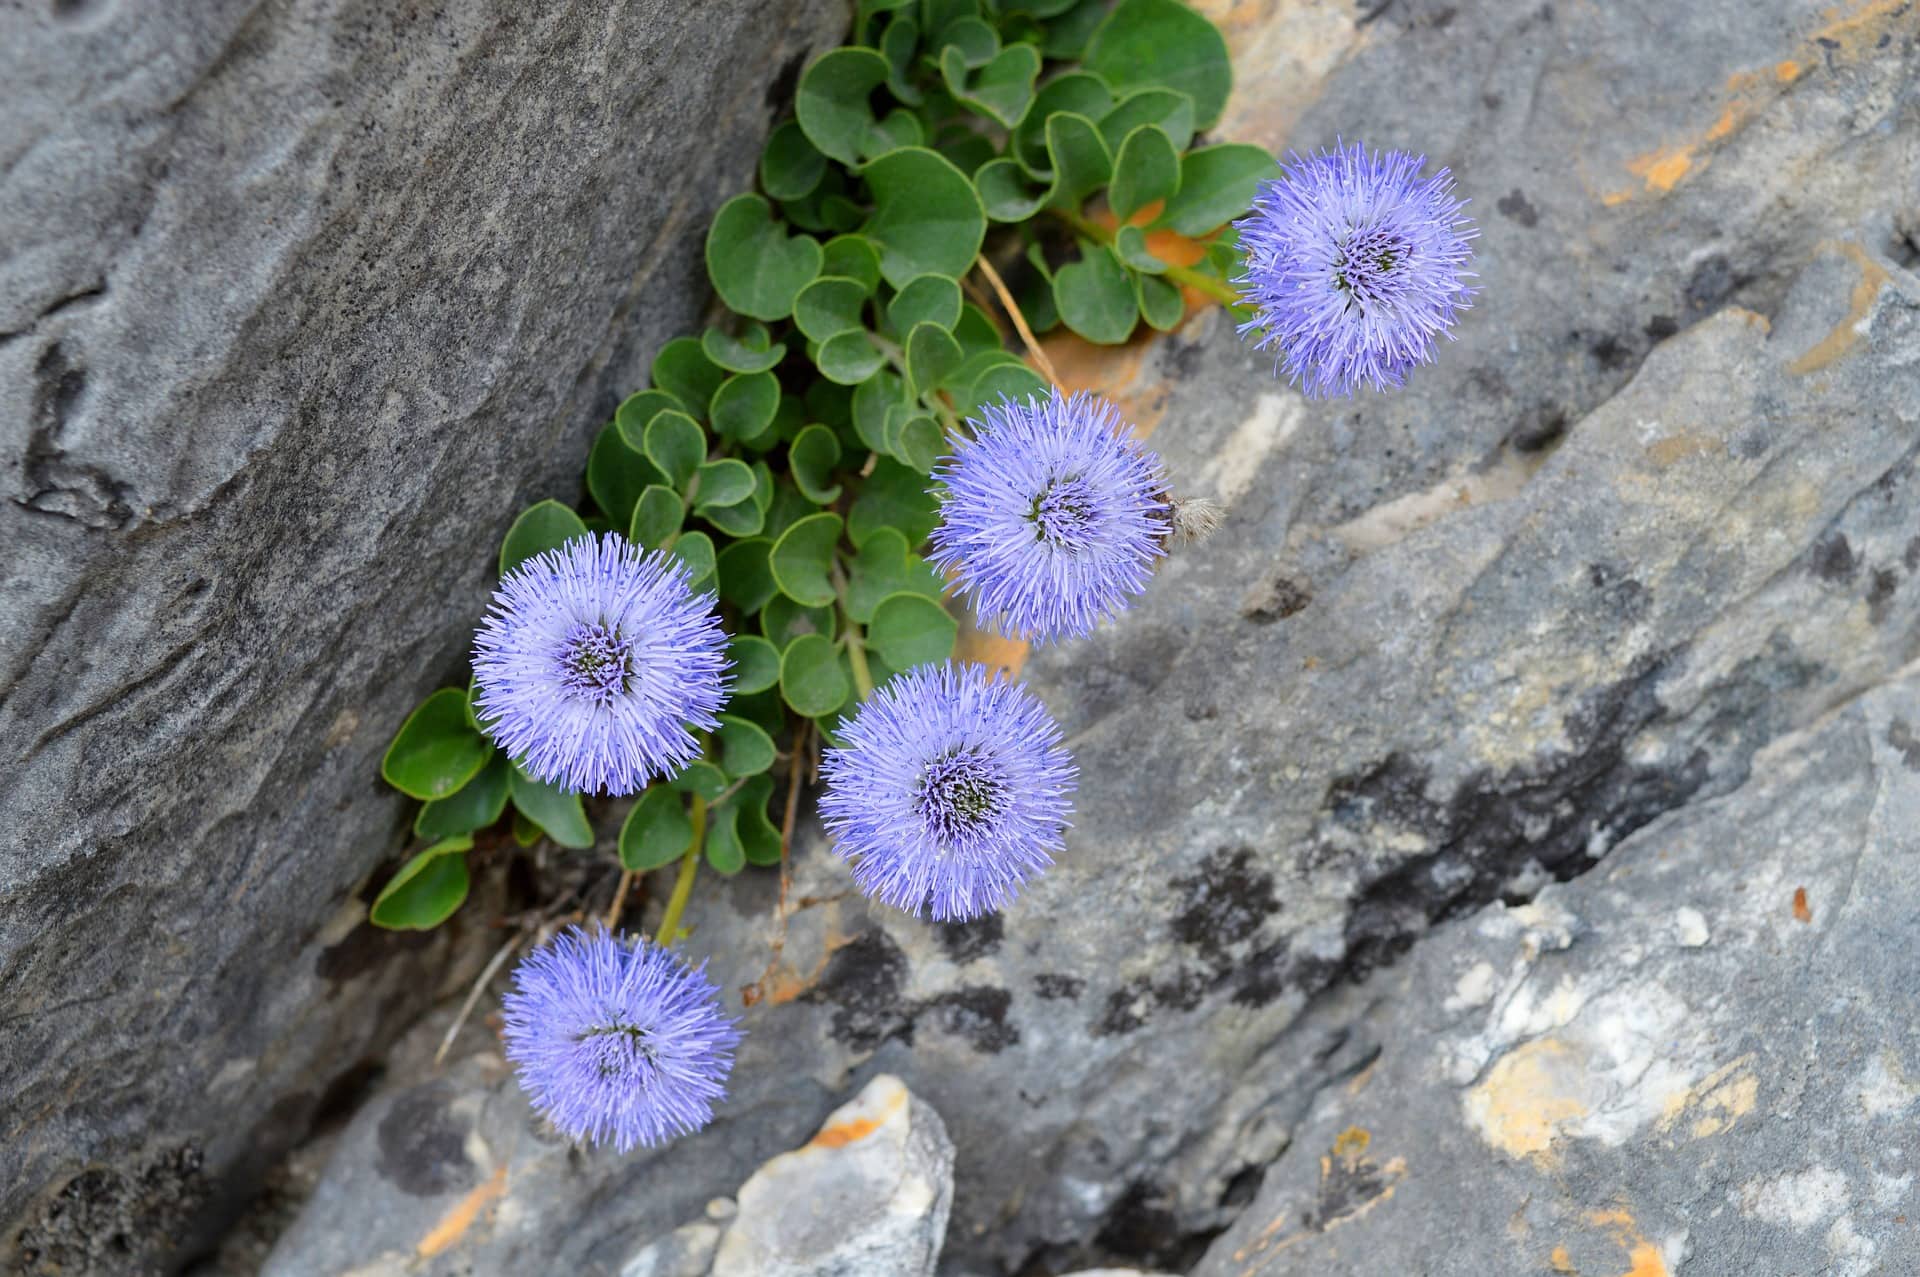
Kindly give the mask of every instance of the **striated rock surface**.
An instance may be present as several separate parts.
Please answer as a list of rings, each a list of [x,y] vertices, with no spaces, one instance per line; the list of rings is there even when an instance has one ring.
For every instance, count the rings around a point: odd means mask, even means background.
[[[532,498],[574,495],[587,442],[663,341],[695,322],[705,296],[700,244],[710,209],[748,179],[768,122],[767,87],[842,33],[840,4],[642,3],[396,5],[346,0],[141,5],[118,0],[37,0],[0,14],[0,739],[0,1253],[27,1271],[127,1273],[190,1252],[265,1163],[371,1076],[370,1052],[460,971],[461,931],[421,944],[359,927],[369,874],[397,851],[406,805],[376,780],[381,751],[419,695],[456,675],[505,525]]]

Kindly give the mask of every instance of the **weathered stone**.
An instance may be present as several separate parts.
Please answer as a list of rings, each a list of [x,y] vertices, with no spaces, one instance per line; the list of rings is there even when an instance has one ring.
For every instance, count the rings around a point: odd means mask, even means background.
[[[1641,1277],[1821,1272],[1843,1277],[1920,1271],[1913,1116],[1920,1101],[1920,1041],[1911,1024],[1914,936],[1920,932],[1920,766],[1911,725],[1920,721],[1920,678],[1910,676],[1856,699],[1812,729],[1780,739],[1755,756],[1750,780],[1726,797],[1681,808],[1625,840],[1590,874],[1517,907],[1494,905],[1421,941],[1412,960],[1375,981],[1375,1013],[1346,1023],[1377,1057],[1346,1086],[1327,1087],[1240,1221],[1211,1248],[1195,1277],[1315,1274],[1633,1273]]]
[[[373,1052],[472,956],[471,927],[425,942],[360,926],[371,871],[397,853],[408,805],[377,781],[384,745],[423,692],[456,676],[505,525],[532,498],[575,495],[587,442],[663,341],[695,324],[705,295],[700,246],[709,210],[749,179],[783,71],[842,34],[841,4],[500,3],[408,7],[340,0],[165,5],[41,0],[0,10],[0,546],[0,1096],[0,1248],[30,1270],[129,1272],[202,1236],[324,1105],[349,1099]]]

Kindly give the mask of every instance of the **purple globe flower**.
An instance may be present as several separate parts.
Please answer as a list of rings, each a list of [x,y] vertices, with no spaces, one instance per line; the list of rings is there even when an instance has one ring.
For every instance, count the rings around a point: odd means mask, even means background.
[[[675,774],[701,752],[691,729],[713,729],[726,695],[726,642],[711,594],[693,594],[684,563],[661,551],[645,554],[621,535],[576,538],[526,560],[503,579],[475,639],[474,670],[479,689],[476,716],[489,736],[534,778],[575,791],[627,794],[643,789],[652,777]]]
[[[998,910],[1063,847],[1077,772],[1056,725],[1032,692],[980,666],[947,664],[916,667],[877,689],[839,731],[847,744],[828,750],[822,767],[826,785],[820,808],[839,855],[851,863],[856,882],[866,895],[917,915],[928,908],[935,920],[962,920]]]
[[[1238,331],[1257,335],[1257,349],[1274,349],[1287,374],[1311,398],[1351,394],[1361,382],[1382,390],[1402,385],[1408,369],[1431,360],[1434,337],[1447,331],[1473,296],[1470,242],[1478,233],[1460,213],[1466,202],[1453,198],[1454,181],[1445,168],[1427,179],[1418,176],[1426,159],[1402,151],[1370,153],[1359,143],[1304,158],[1294,154],[1279,178],[1264,183],[1249,215],[1235,223],[1246,269],[1235,281],[1257,312]]]
[[[1056,388],[1049,397],[984,406],[973,439],[964,441],[934,471],[944,488],[939,524],[932,535],[932,563],[955,578],[957,593],[971,602],[982,623],[1019,638],[1041,641],[1086,634],[1144,590],[1171,527],[1160,459],[1129,434],[1112,404],[1082,392],[1065,398]]]
[[[723,1098],[740,1032],[722,1010],[716,984],[668,950],[645,940],[574,927],[554,937],[520,961],[504,1001],[505,1049],[536,1109],[573,1141],[612,1144],[620,1152],[694,1132],[712,1121],[714,1103]]]

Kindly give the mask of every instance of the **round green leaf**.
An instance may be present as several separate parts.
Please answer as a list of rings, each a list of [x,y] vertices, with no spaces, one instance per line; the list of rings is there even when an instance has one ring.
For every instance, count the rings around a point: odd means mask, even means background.
[[[795,323],[808,338],[823,343],[839,333],[862,329],[861,311],[870,288],[857,279],[837,276],[823,275],[810,283],[796,298],[794,314]]]
[[[1271,154],[1259,146],[1230,143],[1196,149],[1182,157],[1179,192],[1167,202],[1155,224],[1189,236],[1203,235],[1248,212],[1261,183],[1279,175],[1279,166]]]
[[[885,362],[884,354],[873,344],[865,330],[856,329],[839,333],[820,344],[815,353],[815,361],[823,376],[838,384],[851,386],[860,384],[871,378]]]
[[[657,469],[640,453],[630,447],[616,424],[611,423],[600,432],[590,453],[587,468],[587,486],[596,503],[615,527],[626,527],[640,494],[649,484],[658,483],[662,478]]]
[[[720,765],[729,777],[735,779],[760,773],[772,766],[777,752],[772,738],[758,726],[749,720],[729,715],[720,715],[715,735],[720,751]]]
[[[834,629],[834,615],[831,607],[809,607],[777,593],[760,612],[762,633],[776,647],[782,650],[797,637],[804,635],[832,636]],[[736,704],[729,707],[737,713],[745,712]]]
[[[851,234],[835,236],[824,245],[821,277],[840,277],[853,279],[862,285],[866,294],[871,294],[878,286],[880,279],[879,253],[876,247],[862,236]]]
[[[494,752],[491,743],[470,725],[467,715],[467,692],[463,687],[436,690],[410,714],[387,749],[381,766],[382,776],[391,786],[412,797],[425,800],[444,798],[456,793],[483,769]]]
[[[883,527],[870,534],[850,566],[846,614],[860,624],[870,623],[880,600],[894,594],[908,591],[937,601],[942,595],[942,582],[930,565],[911,553],[904,536],[897,528]]]
[[[771,133],[761,155],[759,169],[761,185],[769,197],[780,200],[801,199],[817,188],[825,174],[827,158],[810,143],[797,121],[787,121],[776,127]]]
[[[1134,278],[1138,304],[1142,316],[1151,327],[1160,331],[1169,331],[1177,326],[1184,316],[1184,301],[1179,287],[1159,276],[1148,274],[1136,274]]]
[[[589,533],[586,525],[573,510],[553,500],[545,500],[530,507],[515,519],[503,539],[499,557],[499,574],[505,576],[526,559]]]
[[[505,808],[508,797],[508,764],[504,756],[497,753],[474,778],[451,795],[425,803],[416,817],[413,828],[416,836],[429,840],[450,838],[484,828],[498,820]]]
[[[756,502],[750,499],[725,507],[701,507],[699,515],[726,536],[733,538],[755,538],[765,529],[766,511]]]
[[[736,835],[748,863],[759,865],[778,865],[781,860],[781,843],[779,831],[768,817],[768,802],[773,790],[773,779],[763,774],[748,782],[728,803],[739,811],[735,824]]]
[[[703,409],[727,374],[706,356],[701,342],[691,337],[680,337],[666,343],[657,354],[651,366],[651,378],[653,386],[671,395],[680,402],[668,406],[680,408],[690,415]]]
[[[753,495],[756,482],[753,470],[740,460],[727,458],[700,465],[697,472],[698,484],[696,488],[698,507],[725,507],[748,501]]]
[[[1110,206],[1116,217],[1124,223],[1141,209],[1155,202],[1171,199],[1180,185],[1180,158],[1169,136],[1156,125],[1142,125],[1126,136],[1116,157],[1108,197]]]
[[[712,869],[723,876],[732,876],[740,872],[746,863],[744,847],[738,835],[738,809],[730,801],[709,816],[704,852],[707,862]]]
[[[684,492],[690,480],[705,458],[707,448],[705,432],[691,417],[679,412],[664,412],[657,415],[647,429],[644,444],[646,456],[675,489]]]
[[[925,396],[938,387],[962,362],[963,356],[958,343],[951,333],[936,324],[923,322],[914,327],[908,336],[905,346],[909,391],[916,396]]]
[[[965,106],[1009,129],[1018,126],[1027,115],[1034,100],[1034,85],[1041,67],[1041,55],[1031,44],[1019,43],[1002,50],[988,62],[971,72],[959,53],[951,46],[942,51],[940,63],[943,79],[950,93]]]
[[[464,853],[474,845],[471,837],[459,836],[436,843],[411,858],[383,889],[369,910],[369,921],[379,927],[395,930],[428,930],[440,924],[458,908],[469,892],[469,875]]]
[[[670,552],[679,558],[689,569],[689,589],[698,593],[712,588],[712,579],[716,570],[716,556],[712,540],[704,531],[683,532],[673,544]]]
[[[1085,198],[1108,182],[1112,172],[1112,158],[1106,143],[1091,120],[1078,114],[1059,112],[1049,117],[1046,124],[1047,147],[1052,163],[1054,183],[1050,196],[1051,204],[1077,209]]]
[[[889,70],[886,83],[891,94],[900,101],[910,106],[918,106],[922,100],[922,92],[912,83],[911,68],[919,41],[919,26],[911,14],[900,14],[890,21],[877,47],[888,63]]]
[[[616,415],[616,423],[622,438],[633,452],[644,455],[644,433],[654,416],[663,411],[686,411],[685,405],[674,395],[660,388],[641,391],[631,396],[620,405]]]
[[[1139,226],[1122,226],[1116,234],[1114,249],[1124,265],[1135,271],[1156,275],[1165,273],[1167,264],[1152,254],[1146,247],[1145,233]]]
[[[671,864],[682,856],[693,843],[693,829],[680,793],[666,784],[648,786],[631,808],[619,834],[618,853],[623,868],[632,872],[645,872]]]
[[[769,640],[755,635],[736,635],[729,642],[729,657],[732,663],[732,694],[743,695],[765,690],[778,682],[780,665],[780,652]]]
[[[1092,34],[1106,14],[1107,0],[1079,0],[1047,25],[1042,51],[1047,58],[1061,60],[1074,60],[1082,57]]]
[[[656,484],[646,488],[636,503],[627,538],[644,549],[651,550],[664,546],[680,530],[684,513],[682,499],[669,488]]]
[[[856,547],[863,545],[868,535],[882,527],[894,527],[903,535],[909,546],[917,546],[926,539],[937,523],[937,504],[927,489],[927,477],[889,459],[882,458],[875,463],[872,473],[864,480],[847,518],[848,537]]]
[[[959,321],[963,302],[960,284],[954,279],[939,275],[923,275],[909,281],[890,301],[887,308],[888,319],[895,331],[904,334],[909,332],[919,323],[926,322],[951,331]]]
[[[903,380],[891,372],[882,370],[855,388],[851,405],[853,425],[861,443],[872,451],[884,453],[888,450],[886,431],[887,414],[894,405],[905,402],[905,386]]]
[[[922,148],[903,148],[871,162],[860,171],[874,197],[875,209],[863,233],[880,247],[882,276],[896,287],[902,287],[915,276],[932,273],[959,279],[970,267],[983,242],[987,219],[973,186],[965,174],[938,153]]]
[[[544,833],[539,826],[527,818],[516,808],[511,815],[512,835],[517,845],[523,848],[530,848],[540,841]]]
[[[1232,87],[1232,68],[1224,38],[1211,21],[1178,0],[1121,0],[1091,37],[1083,59],[1084,66],[1121,90],[1158,86],[1183,92],[1193,99],[1197,127],[1208,128],[1218,121]]]
[[[994,221],[1014,223],[1027,221],[1047,203],[1051,191],[1050,187],[1036,189],[1030,186],[1024,168],[1013,160],[1002,158],[990,161],[980,166],[973,178],[977,193],[988,216]]]
[[[1056,112],[1069,112],[1091,119],[1103,118],[1114,107],[1114,97],[1109,85],[1099,77],[1084,71],[1070,71],[1054,78],[1040,88],[1026,117],[1011,139],[1010,155],[1035,178],[1045,181],[1053,177],[1052,162],[1048,154],[1045,128],[1047,120]]]
[[[1113,345],[1126,342],[1138,319],[1138,305],[1131,278],[1111,249],[1082,242],[1082,260],[1060,268],[1056,273],[1053,292],[1062,320],[1074,332],[1094,343]]]
[[[918,117],[901,107],[890,112],[876,123],[868,134],[862,152],[869,158],[875,158],[902,148],[923,146],[926,140],[923,127]],[[845,229],[851,230],[858,225],[859,219],[856,215]]]
[[[718,554],[716,566],[719,579],[719,592],[722,598],[745,614],[758,612],[777,591],[768,564],[768,556],[773,543],[766,537],[754,537],[733,542]]]
[[[806,606],[823,607],[834,603],[835,592],[829,577],[834,555],[842,530],[842,518],[837,514],[821,512],[796,521],[774,544],[769,561],[775,583],[784,595]]]
[[[842,46],[815,59],[802,74],[796,90],[795,105],[798,122],[805,135],[820,152],[850,167],[857,165],[874,122],[869,100],[872,91],[887,81],[890,68],[885,57],[871,49]]]
[[[1192,139],[1195,129],[1193,100],[1184,93],[1165,88],[1146,88],[1126,96],[1103,117],[1099,117],[1099,128],[1110,149],[1118,150],[1127,136],[1135,129],[1148,124],[1157,126],[1167,133],[1177,152],[1185,152]]]
[[[781,696],[794,711],[806,717],[815,717],[832,712],[844,702],[851,686],[841,666],[838,651],[830,640],[818,634],[806,634],[795,638],[788,644],[782,657]]]
[[[832,430],[824,425],[810,424],[803,429],[789,447],[789,467],[796,485],[809,500],[821,505],[828,505],[838,498],[842,485],[829,483],[833,468],[838,463],[841,453],[840,445]]]
[[[745,194],[728,201],[716,215],[706,240],[706,258],[709,274],[723,301],[733,310],[750,318],[771,321],[790,315],[797,293],[819,274],[823,254],[819,242],[806,235],[789,236],[777,220],[770,205],[759,195]]]
[[[878,603],[866,635],[867,643],[889,664],[898,669],[945,661],[951,657],[958,630],[957,622],[940,604],[920,593],[903,592],[890,595]]]
[[[773,423],[779,409],[781,396],[778,380],[772,372],[735,375],[720,386],[711,402],[709,415],[714,431],[723,437],[739,441],[753,440],[766,432]],[[699,500],[713,505],[729,505],[751,492],[751,483],[733,500],[710,494],[704,478]]]
[[[889,439],[889,452],[898,460],[921,474],[929,474],[942,454],[945,439],[939,424],[922,412],[903,416],[896,425],[890,422]]]
[[[1003,337],[992,321],[978,305],[968,302],[963,305],[960,318],[953,328],[953,335],[967,356],[982,352],[1004,354]]]
[[[703,759],[697,759],[690,762],[668,782],[670,787],[677,792],[694,794],[710,802],[724,792],[728,784],[725,774],[716,765]]]
[[[580,795],[534,779],[515,764],[510,771],[510,796],[515,809],[540,829],[558,845],[574,849],[591,849],[595,841],[593,830],[585,815]]]
[[[997,364],[986,369],[973,380],[965,397],[967,413],[975,413],[981,406],[1007,401],[1022,402],[1037,396],[1044,397],[1051,388],[1046,380],[1023,363]]]
[[[1000,40],[996,30],[978,17],[970,14],[944,23],[929,23],[928,31],[936,33],[934,43],[943,61],[950,51],[963,68],[976,68],[987,64],[1000,50]]]
[[[737,373],[759,373],[769,371],[778,365],[786,351],[785,343],[771,343],[765,326],[750,320],[739,337],[731,336],[716,328],[707,328],[701,339],[702,351],[710,362],[723,369]]]

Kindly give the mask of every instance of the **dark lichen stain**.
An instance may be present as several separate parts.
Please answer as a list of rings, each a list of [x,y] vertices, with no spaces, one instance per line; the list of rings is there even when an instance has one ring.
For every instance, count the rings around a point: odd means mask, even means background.
[[[1842,533],[1835,531],[1820,539],[1809,552],[1809,565],[1814,574],[1821,579],[1836,584],[1850,583],[1857,574],[1859,563],[1846,536]]]
[[[1542,403],[1537,405],[1515,425],[1506,440],[1514,450],[1521,453],[1539,452],[1558,442],[1567,432],[1570,421],[1564,409],[1549,403]]]
[[[1256,865],[1252,848],[1217,849],[1206,858],[1194,875],[1173,878],[1169,886],[1182,897],[1182,908],[1170,925],[1175,940],[1194,948],[1213,963],[1225,958],[1229,947],[1250,939],[1265,921],[1280,910],[1273,876]]]
[[[1699,315],[1718,309],[1747,279],[1736,275],[1725,255],[1716,254],[1701,261],[1694,269],[1685,287],[1685,294],[1690,314]]]
[[[29,1220],[14,1237],[8,1272],[22,1277],[58,1274],[112,1276],[172,1271],[167,1256],[181,1245],[211,1196],[203,1171],[204,1157],[199,1145],[189,1143],[166,1151],[136,1169],[93,1167],[74,1176],[29,1215]]]
[[[1176,337],[1164,338],[1167,365],[1176,379],[1185,381],[1197,378],[1203,369],[1206,349],[1204,343],[1183,341]]]
[[[376,1170],[399,1189],[412,1196],[437,1196],[469,1188],[477,1181],[476,1169],[464,1150],[471,1122],[450,1107],[457,1096],[451,1084],[439,1080],[399,1094],[376,1128],[377,1157]]]
[[[935,924],[935,935],[952,962],[962,965],[997,952],[1004,938],[1004,923],[1000,914],[990,914],[975,920],[964,922],[948,922]]]
[[[1514,188],[1508,195],[1500,198],[1496,203],[1496,207],[1499,212],[1523,227],[1531,229],[1537,225],[1539,219],[1537,211],[1529,202],[1519,188]]]
[[[1144,977],[1136,977],[1109,994],[1102,1014],[1090,1029],[1095,1037],[1121,1036],[1133,1032],[1145,1024],[1143,1005],[1151,995],[1151,981]]]
[[[929,1019],[945,1032],[964,1039],[980,1054],[996,1054],[1021,1040],[1018,1028],[1006,1022],[1012,996],[1006,989],[989,986],[968,986],[929,999],[919,1007],[919,1015]]]
[[[1905,718],[1893,718],[1889,724],[1887,732],[1887,740],[1890,746],[1900,753],[1904,765],[1910,770],[1920,772],[1920,740],[1915,734],[1910,723]]]
[[[1019,1029],[1006,1019],[1012,1000],[1009,990],[989,985],[970,985],[920,1001],[902,998],[909,962],[900,948],[883,930],[874,929],[836,949],[817,983],[802,996],[802,1002],[831,1004],[835,1009],[829,1032],[834,1039],[854,1051],[871,1051],[890,1039],[913,1045],[917,1028],[923,1023],[958,1037],[983,1054],[994,1054],[1020,1041]]]
[[[1085,988],[1085,981],[1082,977],[1060,973],[1043,972],[1036,975],[1033,982],[1037,996],[1049,1000],[1074,1000],[1081,996]]]
[[[1611,564],[1593,563],[1588,568],[1589,581],[1596,593],[1600,609],[1608,619],[1631,625],[1643,619],[1649,609],[1651,600],[1650,591],[1640,582],[1623,574]]]
[[[1364,1155],[1366,1136],[1364,1132],[1349,1132],[1338,1138],[1332,1153],[1321,1158],[1321,1177],[1313,1204],[1305,1213],[1302,1223],[1313,1232],[1324,1232],[1336,1224],[1356,1214],[1388,1192],[1405,1175],[1401,1164],[1384,1168]]]
[[[1239,611],[1242,617],[1257,624],[1267,624],[1290,617],[1302,610],[1311,602],[1311,595],[1307,589],[1285,575],[1275,575],[1244,600]]]
[[[1899,584],[1899,576],[1891,569],[1881,568],[1873,570],[1866,599],[1869,609],[1869,622],[1875,625],[1883,624],[1889,614],[1891,602]]]
[[[1643,331],[1650,341],[1659,342],[1671,337],[1678,333],[1680,325],[1674,317],[1664,314],[1656,314],[1650,318]]]
[[[1637,352],[1631,344],[1609,334],[1602,336],[1592,343],[1589,349],[1595,360],[1606,370],[1617,371],[1633,365],[1638,357]]]

